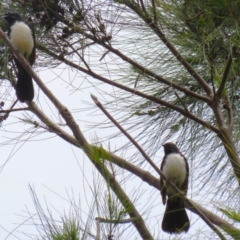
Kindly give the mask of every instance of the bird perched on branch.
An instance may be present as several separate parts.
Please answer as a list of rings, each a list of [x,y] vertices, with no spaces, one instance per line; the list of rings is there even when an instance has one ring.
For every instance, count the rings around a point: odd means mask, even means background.
[[[10,40],[12,44],[19,52],[30,64],[32,66],[35,61],[35,53],[36,49],[35,44],[35,38],[34,31],[31,25],[24,20],[19,14],[15,12],[9,11],[2,17],[7,21],[9,25],[8,35]],[[34,97],[34,90],[33,85],[32,78],[22,65],[18,60],[16,56],[13,55],[14,60],[18,69],[16,91],[17,98],[22,102],[28,101],[32,101]]]
[[[166,202],[166,196],[167,198],[167,203],[166,208],[162,222],[162,230],[171,234],[174,233],[180,233],[184,231],[187,232],[190,226],[190,222],[184,206],[184,201],[168,183],[160,177],[160,188],[162,197],[162,201],[165,206]],[[181,154],[179,150],[175,144],[169,142],[163,145],[165,154],[161,166],[161,170],[167,179],[170,180],[186,197],[188,187],[189,165],[188,167],[187,159]]]

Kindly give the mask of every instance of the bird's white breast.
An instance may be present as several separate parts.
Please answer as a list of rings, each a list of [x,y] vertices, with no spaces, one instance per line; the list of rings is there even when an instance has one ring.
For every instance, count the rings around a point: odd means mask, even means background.
[[[22,55],[26,58],[28,59],[32,51],[34,44],[32,33],[31,29],[23,22],[17,22],[11,26],[10,37],[10,39],[13,45],[20,53]]]
[[[167,178],[178,187],[181,188],[181,187],[185,180],[187,175],[186,164],[184,158],[179,154],[172,153],[172,154],[167,155],[162,171]],[[172,195],[174,192],[172,188],[168,187],[167,192]],[[164,184],[166,184],[165,182],[164,180]]]

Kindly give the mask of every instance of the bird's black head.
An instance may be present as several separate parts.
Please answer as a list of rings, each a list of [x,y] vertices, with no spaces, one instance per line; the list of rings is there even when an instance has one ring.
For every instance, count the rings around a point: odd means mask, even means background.
[[[165,155],[173,153],[179,153],[179,150],[176,145],[170,142],[163,144]]]
[[[12,25],[17,21],[22,21],[22,20],[21,16],[17,13],[12,11],[10,11],[6,13],[5,14],[3,17],[9,24],[10,26]]]

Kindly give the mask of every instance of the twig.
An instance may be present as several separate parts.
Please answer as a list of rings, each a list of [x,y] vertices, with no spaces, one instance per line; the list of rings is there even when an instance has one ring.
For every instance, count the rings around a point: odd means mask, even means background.
[[[148,14],[146,10],[145,6],[143,2],[143,0],[140,0],[141,6],[143,10],[146,15]]]
[[[134,88],[138,87],[137,86],[137,82],[138,83],[140,77],[140,73],[139,73],[134,84]]]
[[[31,109],[28,107],[24,107],[26,108],[20,108],[12,109],[4,110],[0,110],[0,113],[7,113],[19,111],[26,111]]]
[[[110,51],[106,51],[102,56],[99,61],[101,62],[103,59]]]
[[[101,223],[109,223],[120,224],[133,223],[131,222],[138,220],[134,218],[119,220],[105,219],[100,217],[96,217],[98,218],[95,218],[95,220],[100,222]]]
[[[213,92],[214,96],[216,96],[215,84],[214,85],[213,76],[213,70],[211,66],[210,66],[211,68],[210,72],[211,70],[211,80]]]
[[[19,100],[15,100],[15,101],[10,108],[11,109],[5,110],[0,110],[0,113],[5,113],[4,115],[0,116],[0,123],[8,118],[8,117],[10,113],[10,112],[19,111],[26,110],[30,110],[26,108],[22,109],[13,109],[13,108],[16,104],[18,101]]]
[[[188,112],[188,110],[184,103],[183,103],[182,99],[181,99],[176,91],[174,91],[174,93],[177,97],[180,102],[186,111]]]
[[[157,18],[156,7],[155,0],[152,0],[153,13],[154,17],[154,22],[156,26],[157,24]]]
[[[97,231],[95,232],[97,232],[96,236],[96,240],[101,240],[100,235],[101,237],[100,232],[101,234],[100,227],[100,221],[97,217],[96,220],[96,227]]]
[[[238,48],[234,46],[228,57],[227,63],[225,68],[221,82],[217,92],[216,95],[217,98],[221,98],[222,93],[223,91],[228,78],[229,73],[232,65],[232,60],[234,55],[235,55],[237,49]]]
[[[228,97],[226,98],[227,104],[227,108],[229,120],[229,128],[230,132],[232,132],[234,125],[234,119],[232,105]]]

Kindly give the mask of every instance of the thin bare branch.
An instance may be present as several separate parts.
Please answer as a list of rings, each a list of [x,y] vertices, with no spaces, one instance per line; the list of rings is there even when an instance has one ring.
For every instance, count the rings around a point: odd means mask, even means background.
[[[188,111],[187,107],[185,105],[182,100],[179,96],[177,92],[175,91],[174,93],[177,97],[178,99],[181,103],[185,110]]]
[[[0,113],[5,113],[4,115],[0,116],[0,123],[8,118],[10,113],[15,111],[30,110],[27,108],[17,109],[13,109],[13,108],[16,104],[18,101],[19,100],[15,100],[13,104],[11,105],[10,109],[6,110],[0,110]],[[13,84],[16,82],[14,81],[13,81],[14,83]]]
[[[0,113],[8,113],[20,111],[26,111],[31,110],[27,107],[23,108],[19,108],[13,109],[4,110],[0,110]]]
[[[110,219],[106,219],[99,217],[98,217],[95,219],[101,223],[109,223],[120,224],[133,223],[131,222],[138,220],[133,218],[128,219],[114,220]]]
[[[227,81],[229,73],[231,69],[232,63],[232,61],[237,49],[238,48],[234,46],[228,57],[227,63],[225,68],[221,82],[216,94],[217,99],[218,98],[221,98],[223,91],[225,87],[225,85]]]
[[[143,2],[143,0],[140,0],[141,6],[143,10],[146,15],[148,14],[146,10],[145,6]]]
[[[232,105],[228,97],[227,96],[226,102],[227,100],[227,107],[229,122],[229,131],[231,132],[233,131],[234,123],[234,119]]]
[[[154,17],[154,22],[156,26],[157,24],[157,16],[156,7],[155,0],[152,0],[153,13]]]
[[[110,51],[106,51],[102,56],[99,61],[102,61],[109,52]]]

